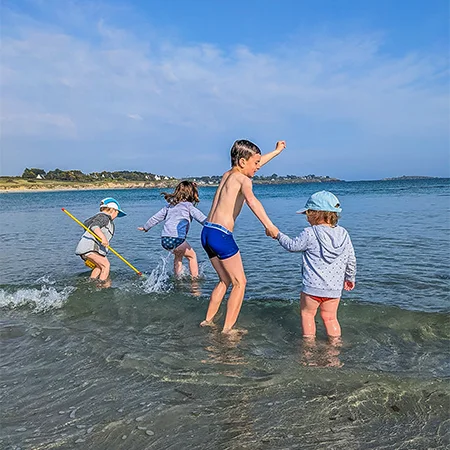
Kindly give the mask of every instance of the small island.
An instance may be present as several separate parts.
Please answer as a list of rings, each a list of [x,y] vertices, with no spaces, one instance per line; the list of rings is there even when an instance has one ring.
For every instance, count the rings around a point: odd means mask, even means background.
[[[86,174],[79,170],[70,170],[66,171],[58,169],[47,172],[43,169],[37,168],[26,168],[21,176],[0,176],[0,192],[46,191],[55,190],[84,190],[162,188],[170,188],[176,186],[181,179],[165,175],[159,175],[147,172],[134,171],[94,172]],[[317,176],[313,174],[302,176],[292,175],[280,176],[275,173],[269,176],[255,176],[253,180],[255,184],[289,184],[322,182],[338,182],[343,180],[326,176]],[[200,186],[218,186],[221,176],[215,175],[213,176],[187,177],[182,179],[194,181]]]
[[[402,175],[404,176],[397,177],[383,178],[382,181],[391,181],[412,180],[431,179],[435,179],[439,177],[425,176],[410,176]]]

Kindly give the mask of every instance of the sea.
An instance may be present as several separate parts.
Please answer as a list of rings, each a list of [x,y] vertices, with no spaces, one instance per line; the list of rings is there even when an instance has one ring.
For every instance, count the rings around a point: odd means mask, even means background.
[[[295,213],[313,192],[325,189],[337,194],[344,209],[339,223],[349,231],[356,251],[358,270],[355,291],[343,293],[339,314],[343,337],[340,345],[329,344],[318,315],[316,343],[303,342],[299,318],[299,295],[301,288],[301,253],[289,253],[265,235],[263,227],[246,206],[237,221],[234,235],[242,253],[248,284],[237,326],[247,329],[249,334],[227,339],[219,330],[198,327],[205,317],[209,296],[217,280],[200,242],[201,225],[193,221],[188,240],[198,254],[201,278],[193,283],[187,275],[179,280],[173,277],[172,256],[160,246],[161,224],[145,234],[136,229],[165,204],[160,189],[100,190],[11,193],[0,194],[0,448],[5,450],[88,449],[98,450],[277,449],[449,449],[450,309],[450,179],[405,180],[267,185],[254,185],[254,191],[274,223],[285,233],[294,238],[308,225],[304,217]],[[139,276],[114,255],[110,254],[112,286],[106,289],[88,279],[90,271],[73,252],[83,231],[61,208],[83,221],[97,212],[101,198],[114,196],[128,216],[117,219],[112,247],[144,274]],[[199,209],[208,214],[216,187],[201,187]],[[222,325],[225,314],[225,300],[217,322]]]

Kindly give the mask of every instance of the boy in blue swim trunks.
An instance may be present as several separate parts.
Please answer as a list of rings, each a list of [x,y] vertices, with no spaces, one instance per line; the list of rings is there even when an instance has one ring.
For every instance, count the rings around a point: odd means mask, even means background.
[[[212,292],[205,320],[199,326],[212,326],[214,317],[217,313],[224,296],[229,286],[233,286],[228,300],[226,317],[222,333],[229,334],[234,334],[240,331],[233,328],[238,317],[244,296],[246,284],[246,278],[240,253],[232,234],[235,222],[245,201],[265,228],[267,235],[274,238],[278,235],[278,229],[271,221],[267,215],[261,203],[255,196],[253,192],[251,179],[261,167],[283,151],[286,145],[284,140],[277,142],[275,150],[264,155],[256,145],[246,140],[237,140],[231,148],[231,160],[232,168],[224,174],[215,195],[212,206],[204,226],[201,237],[202,244],[210,259],[213,266],[219,277],[219,281]]]

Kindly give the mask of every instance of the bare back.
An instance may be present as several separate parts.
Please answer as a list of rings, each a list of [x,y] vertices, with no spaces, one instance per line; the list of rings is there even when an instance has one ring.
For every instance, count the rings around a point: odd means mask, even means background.
[[[244,181],[249,179],[247,177],[238,171],[231,169],[224,174],[217,189],[207,221],[219,224],[231,231],[233,231],[236,218],[237,218],[241,211],[244,201],[244,196],[242,192],[242,185]]]

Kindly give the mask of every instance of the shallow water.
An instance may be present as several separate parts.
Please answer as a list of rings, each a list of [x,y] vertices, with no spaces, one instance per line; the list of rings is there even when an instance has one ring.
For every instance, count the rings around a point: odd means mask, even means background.
[[[449,377],[449,209],[449,180],[348,183],[317,185],[258,186],[254,189],[275,223],[293,237],[307,224],[295,212],[312,192],[325,188],[338,194],[345,210],[341,222],[351,233],[358,259],[357,289],[344,295],[339,311],[344,340],[341,346],[328,345],[319,319],[316,345],[302,343],[298,309],[301,254],[288,254],[265,235],[260,223],[246,210],[237,222],[235,235],[242,251],[248,279],[246,297],[238,323],[249,331],[248,335],[231,340],[221,336],[218,330],[199,329],[216,278],[199,243],[200,226],[193,224],[189,240],[198,253],[203,278],[196,284],[171,278],[171,258],[159,246],[159,229],[143,235],[135,229],[163,204],[157,190],[96,191],[11,194],[0,195],[0,313],[0,409],[1,415],[0,448],[11,449],[326,449],[411,449],[448,447]],[[88,273],[73,252],[81,233],[77,225],[60,211],[61,206],[83,220],[94,212],[101,197],[116,196],[129,215],[119,220],[112,246],[148,275],[142,280],[111,255],[113,288],[101,289],[87,280]],[[214,188],[202,188],[200,208],[207,212]]]

